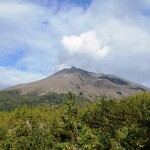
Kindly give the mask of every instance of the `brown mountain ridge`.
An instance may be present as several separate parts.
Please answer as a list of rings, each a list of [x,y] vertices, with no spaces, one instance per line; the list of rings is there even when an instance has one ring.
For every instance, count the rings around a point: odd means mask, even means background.
[[[18,90],[23,94],[25,94],[30,93],[35,91],[40,95],[44,95],[50,93],[57,93],[59,94],[64,93],[68,93],[69,91],[78,95],[81,95],[89,98],[102,96],[118,98],[136,94],[136,93],[146,91],[150,91],[150,89],[144,86],[137,83],[132,82],[113,75],[105,74],[102,73],[98,74],[91,72],[86,71],[79,68],[71,67],[73,68],[68,69],[64,69],[58,72],[51,76],[41,80],[35,82],[14,86],[7,89],[5,90]]]

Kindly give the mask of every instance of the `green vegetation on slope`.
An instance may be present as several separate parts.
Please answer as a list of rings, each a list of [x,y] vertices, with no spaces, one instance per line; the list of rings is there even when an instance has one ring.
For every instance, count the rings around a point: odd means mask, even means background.
[[[104,99],[100,101],[98,100],[92,103],[88,102],[85,102],[84,105],[79,105],[75,100],[75,96],[69,92],[67,99],[58,107],[46,106],[36,106],[30,107],[26,106],[17,108],[10,112],[0,112],[0,149],[5,150],[47,150],[51,149],[62,150],[106,150],[146,150],[150,149],[150,93],[142,93],[135,96],[131,96],[122,100],[118,100]]]
[[[19,91],[0,91],[0,111],[11,111],[18,107],[19,106],[24,106],[22,105],[31,106],[42,106],[40,105],[47,106],[55,106],[59,105],[67,100],[67,94],[63,94],[51,93],[45,95],[39,96],[37,92],[35,91],[31,93],[23,95],[21,95]],[[87,101],[86,99],[81,96],[76,96],[74,100],[81,104],[85,101]]]

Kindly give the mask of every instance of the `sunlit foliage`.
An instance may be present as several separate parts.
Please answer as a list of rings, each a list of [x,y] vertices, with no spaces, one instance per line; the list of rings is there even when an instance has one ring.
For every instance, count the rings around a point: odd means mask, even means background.
[[[97,100],[92,103],[86,101],[81,103],[77,102],[75,95],[69,93],[65,99],[62,104],[57,105],[27,106],[26,105],[19,107],[14,110],[10,111],[4,111],[0,112],[0,149],[5,150],[48,150],[52,149],[65,150],[123,150],[129,149],[130,150],[146,150],[150,149],[150,93],[141,93],[137,95],[128,97],[121,100],[104,98],[100,100]]]

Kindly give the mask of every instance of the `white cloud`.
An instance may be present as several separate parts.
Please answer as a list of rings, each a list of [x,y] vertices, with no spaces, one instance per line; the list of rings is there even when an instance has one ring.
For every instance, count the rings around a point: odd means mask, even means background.
[[[56,71],[59,71],[65,68],[70,68],[70,66],[66,64],[61,64],[56,67]]]
[[[13,86],[17,84],[21,84],[31,82],[42,79],[46,77],[45,75],[39,73],[29,72],[25,72],[18,70],[14,68],[10,68],[0,67],[0,73],[1,71],[0,80],[0,89],[6,88],[10,86]]]
[[[19,59],[15,62],[14,63],[16,68],[25,68],[26,70],[46,73],[49,75],[54,70],[55,66],[54,62],[58,62],[56,57],[57,51],[55,51],[54,46],[56,42],[54,42],[55,38],[52,38],[52,34],[51,30],[47,24],[49,17],[51,18],[52,12],[54,10],[50,10],[35,3],[28,2],[21,0],[17,0],[19,1],[13,0],[15,1],[9,1],[5,2],[5,1],[0,2],[0,52],[0,56],[2,59],[17,52],[20,53],[24,52],[24,56]],[[11,58],[9,59],[13,59],[15,58]]]
[[[6,71],[10,70],[10,65],[14,69],[8,74],[14,74],[14,72],[24,69],[28,71],[20,71],[24,74],[16,76],[19,79],[13,80],[14,84],[20,83],[24,80],[28,79],[28,74],[39,72],[48,76],[57,70],[69,66],[74,66],[93,71],[110,73],[118,75],[134,81],[150,85],[150,64],[150,19],[149,0],[145,1],[141,0],[128,0],[124,1],[116,0],[115,1],[109,0],[93,0],[90,6],[85,10],[81,7],[70,5],[66,3],[58,7],[57,3],[53,3],[52,5],[47,5],[48,0],[40,1],[42,0],[0,0],[0,66],[6,66],[0,72],[2,74],[6,73],[6,77],[8,78]],[[12,81],[0,77],[0,84],[12,85]],[[16,60],[12,55],[18,53],[19,55]],[[13,63],[9,65],[9,58]]]
[[[25,4],[20,3],[16,3],[9,1],[11,2],[0,2],[0,11],[1,9],[0,13],[0,17],[3,17],[9,19],[13,19],[11,20],[15,19],[16,15],[17,17],[20,16],[26,16],[28,14],[30,15],[33,10],[32,8],[34,8],[30,5],[28,5],[24,3]],[[14,18],[10,18],[11,15],[11,17],[13,16]]]
[[[83,33],[79,36],[63,36],[62,42],[63,46],[71,53],[74,54],[78,53],[76,54],[86,54],[94,57],[95,58],[105,57],[108,54],[109,50],[109,46],[106,45],[104,41],[98,38],[95,32],[96,31],[88,31],[84,33]]]
[[[1,33],[0,40],[0,49],[1,55],[6,55],[12,53],[17,49],[24,46],[25,47],[26,46],[31,47],[32,45],[31,41],[38,41],[34,39],[36,38],[34,37],[40,32],[35,32],[36,29],[38,24],[40,24],[42,20],[40,19],[41,15],[44,15],[44,10],[39,6],[32,4],[21,3],[17,1],[16,2],[6,1],[7,2],[4,1],[0,2],[0,35]]]

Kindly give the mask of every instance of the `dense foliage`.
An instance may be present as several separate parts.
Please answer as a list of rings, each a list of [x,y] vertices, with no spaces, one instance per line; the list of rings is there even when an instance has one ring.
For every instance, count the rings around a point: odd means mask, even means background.
[[[23,95],[18,91],[0,91],[0,111],[11,111],[18,107],[19,106],[24,106],[22,105],[31,106],[55,106],[59,105],[65,101],[67,100],[67,94],[63,94],[49,93],[48,94],[39,96],[37,92],[37,91]],[[81,104],[85,101],[87,101],[84,97],[80,96],[76,96],[74,100]]]
[[[73,94],[69,93],[66,101],[65,101],[59,106],[34,106],[30,107],[26,106],[21,106],[10,112],[6,111],[0,112],[0,150],[48,150],[52,149],[63,150],[128,150],[146,150],[150,149],[150,93],[142,93],[135,96],[131,96],[122,100],[108,99],[107,98],[95,101],[92,103],[86,101],[85,103],[81,105],[77,103]]]

